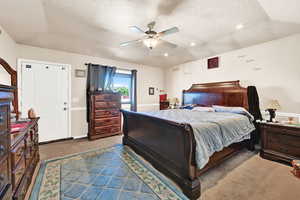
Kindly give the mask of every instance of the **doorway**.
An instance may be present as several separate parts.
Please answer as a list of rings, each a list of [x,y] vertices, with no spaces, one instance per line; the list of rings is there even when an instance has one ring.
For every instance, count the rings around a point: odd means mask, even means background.
[[[18,73],[18,83],[20,98],[21,117],[27,118],[27,113],[30,108],[33,108],[36,113],[40,118],[39,125],[39,142],[45,142],[67,138],[71,137],[70,126],[70,79],[71,65],[52,63],[21,59],[19,60]]]

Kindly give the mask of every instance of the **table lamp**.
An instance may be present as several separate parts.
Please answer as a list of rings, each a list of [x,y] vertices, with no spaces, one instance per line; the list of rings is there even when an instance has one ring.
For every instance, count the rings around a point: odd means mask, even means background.
[[[178,98],[174,97],[175,98],[171,98],[170,101],[170,102],[173,107],[173,108],[177,108],[176,107],[179,102]]]
[[[276,116],[276,110],[280,109],[280,106],[278,100],[270,100],[266,110],[267,111],[269,112],[270,118],[268,121],[269,122],[273,122],[273,120]]]

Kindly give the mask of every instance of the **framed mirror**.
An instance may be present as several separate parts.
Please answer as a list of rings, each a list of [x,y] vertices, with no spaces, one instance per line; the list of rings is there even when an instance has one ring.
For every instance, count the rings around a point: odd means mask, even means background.
[[[17,84],[18,86],[17,79],[17,71],[12,68],[4,59],[0,58],[0,63],[1,67],[3,67],[6,72],[10,75],[11,82],[11,86],[13,86],[15,88],[13,94],[14,92],[14,96],[12,104],[13,108],[13,110],[12,112],[16,114],[16,118],[18,121],[19,117],[18,100],[18,93]]]

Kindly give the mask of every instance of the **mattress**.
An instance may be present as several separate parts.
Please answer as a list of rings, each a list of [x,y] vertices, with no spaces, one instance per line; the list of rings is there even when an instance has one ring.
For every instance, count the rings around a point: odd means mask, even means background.
[[[186,123],[190,124],[193,130],[196,143],[196,158],[197,166],[200,170],[207,164],[211,155],[216,152],[220,151],[224,148],[234,143],[240,142],[247,139],[250,139],[250,133],[255,130],[254,123],[253,125],[252,119],[247,116],[241,114],[222,112],[204,112],[191,110],[181,109],[173,109],[171,110],[166,110],[151,112],[145,112],[145,114],[168,120],[174,121],[178,123]]]

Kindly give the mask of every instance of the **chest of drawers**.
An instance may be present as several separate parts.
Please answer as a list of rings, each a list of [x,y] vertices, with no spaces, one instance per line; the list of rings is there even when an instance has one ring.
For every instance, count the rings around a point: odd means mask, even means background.
[[[116,135],[121,133],[121,117],[120,113],[121,103],[121,97],[119,93],[92,93],[89,100],[90,101],[89,126],[89,131],[88,136],[90,140]]]
[[[262,148],[260,154],[263,158],[265,158],[277,161],[281,161],[290,163],[293,159],[300,160],[300,127],[294,126],[290,126],[273,123],[261,123],[259,126],[261,132],[262,144]]]
[[[34,171],[39,161],[39,151],[38,136],[39,138],[38,131],[38,122],[39,118],[35,118],[29,122],[19,131],[11,133],[11,144],[10,148],[11,154],[11,166],[12,170],[11,175],[12,179],[12,183],[13,199],[16,200],[22,200],[24,199],[29,186],[32,180]]]
[[[12,194],[11,177],[11,173],[10,152],[10,103],[12,99],[13,89],[13,88],[7,86],[1,85],[0,86],[0,199],[11,199]]]

